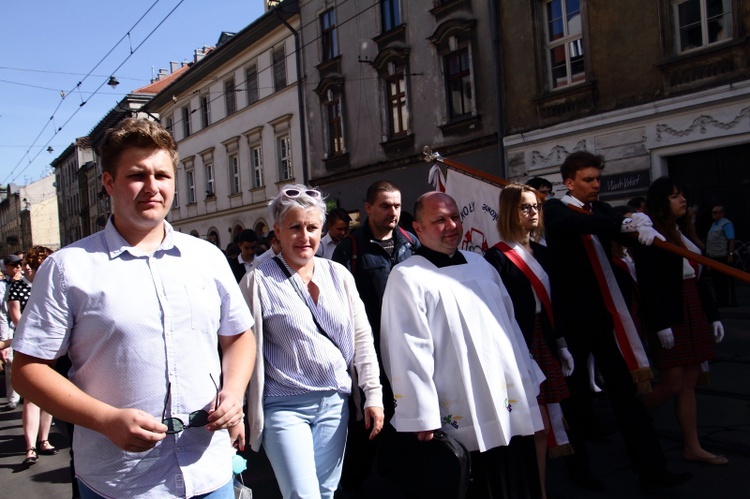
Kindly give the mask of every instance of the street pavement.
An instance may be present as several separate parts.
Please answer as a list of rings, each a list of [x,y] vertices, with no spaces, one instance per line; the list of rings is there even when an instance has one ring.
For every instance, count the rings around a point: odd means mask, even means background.
[[[589,441],[592,472],[606,484],[605,492],[591,492],[573,485],[567,478],[564,463],[560,460],[549,460],[547,486],[550,499],[638,498],[693,499],[721,498],[726,499],[750,497],[750,286],[742,284],[737,287],[740,308],[721,308],[722,320],[726,329],[726,338],[717,348],[717,358],[710,365],[710,384],[698,387],[697,394],[699,435],[704,448],[727,457],[730,462],[727,467],[685,462],[682,458],[682,444],[681,433],[671,404],[667,404],[651,414],[671,471],[691,471],[695,477],[685,484],[671,489],[659,489],[647,494],[642,493],[627,460],[621,435],[617,433],[602,439]],[[20,406],[13,411],[0,412],[0,499],[71,498],[69,463],[69,442],[62,423],[55,424],[50,435],[50,442],[61,449],[56,456],[39,456],[39,462],[28,469],[21,465],[25,451]],[[266,459],[247,450],[249,469],[244,473],[245,483],[254,490],[254,499],[276,499],[281,497]],[[616,428],[608,400],[603,396],[596,400],[597,412],[605,424]],[[4,396],[4,381],[0,376],[0,386]],[[0,397],[0,405],[4,405],[5,399]]]

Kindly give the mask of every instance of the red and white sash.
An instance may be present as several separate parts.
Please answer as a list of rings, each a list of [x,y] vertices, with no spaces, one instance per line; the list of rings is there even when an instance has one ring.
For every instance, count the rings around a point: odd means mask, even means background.
[[[651,391],[650,380],[654,378],[645,351],[637,331],[630,315],[629,310],[618,286],[606,253],[597,236],[589,234],[582,234],[582,239],[599,285],[606,308],[613,318],[615,339],[640,393],[647,393]],[[568,195],[564,195],[561,199],[564,204],[580,207],[580,202]]]
[[[554,321],[550,297],[550,284],[548,276],[537,260],[518,242],[510,243],[500,241],[495,245],[528,279],[537,298],[553,327]],[[550,424],[547,440],[547,446],[550,457],[554,458],[572,454],[573,450],[568,438],[562,411],[559,403],[547,403],[546,408]]]
[[[516,242],[512,243],[508,243],[504,241],[500,241],[494,246],[498,249],[524,274],[529,281],[535,294],[553,327],[554,327],[554,318],[551,305],[550,294],[550,285],[548,276],[536,259],[520,244]]]

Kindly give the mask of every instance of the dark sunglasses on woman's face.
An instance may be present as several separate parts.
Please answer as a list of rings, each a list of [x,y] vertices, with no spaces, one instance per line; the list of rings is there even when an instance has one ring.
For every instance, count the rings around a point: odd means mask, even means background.
[[[189,428],[202,427],[207,425],[209,413],[203,409],[195,411],[189,414],[187,426],[181,419],[174,417],[166,418],[167,404],[171,395],[171,383],[170,381],[164,403],[164,407],[162,415],[162,423],[168,427],[167,434],[175,434]],[[212,381],[216,389],[216,398],[213,405],[215,411],[218,404],[219,389],[211,374],[210,376]]]

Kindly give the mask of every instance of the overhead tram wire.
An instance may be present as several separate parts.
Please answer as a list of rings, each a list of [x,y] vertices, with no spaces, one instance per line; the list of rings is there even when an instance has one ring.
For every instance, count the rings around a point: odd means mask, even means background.
[[[63,125],[55,130],[53,136],[41,147],[40,152],[35,155],[21,171],[14,175],[24,158],[28,157],[31,150],[49,125],[49,122],[54,120],[55,115],[67,97],[77,89],[106,59],[125,39],[130,37],[131,31],[138,26],[141,22],[148,14],[161,0],[156,0],[126,33],[106,54],[73,88],[63,95],[48,121],[44,126],[27,151],[20,159],[3,181],[5,184],[10,177],[14,180],[24,172],[39,155],[44,148],[49,145],[57,133],[62,130],[67,123],[76,115],[83,105],[101,89],[106,82],[102,83],[94,92],[90,94],[87,100],[83,102]],[[151,32],[147,36],[135,49],[131,48],[130,53],[126,58],[113,72],[120,68],[155,31],[159,27],[160,27],[185,0],[180,0],[179,2]]]

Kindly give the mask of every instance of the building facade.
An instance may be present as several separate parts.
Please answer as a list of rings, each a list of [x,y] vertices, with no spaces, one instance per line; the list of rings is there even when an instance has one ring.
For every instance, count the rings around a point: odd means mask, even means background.
[[[428,146],[444,155],[496,174],[503,174],[503,158],[498,139],[501,125],[497,79],[496,23],[491,21],[497,18],[495,2],[464,0],[385,0],[378,2],[354,2],[342,0],[300,0],[305,86],[305,104],[309,141],[310,180],[322,188],[335,203],[348,210],[362,210],[366,188],[376,180],[392,180],[401,187],[404,210],[409,211],[418,195],[433,188],[426,182],[430,165],[424,161],[423,148]]]
[[[161,123],[171,131],[178,145],[180,160],[177,171],[175,200],[168,219],[177,230],[212,241],[223,249],[245,228],[252,228],[262,236],[273,228],[267,213],[268,202],[283,184],[305,181],[297,65],[294,33],[299,29],[299,17],[294,9],[267,12],[238,33],[224,33],[215,48],[151,100],[147,107],[148,111],[161,117]]]
[[[94,153],[88,138],[83,136],[70,145],[55,159],[51,163],[55,173],[55,182],[58,207],[60,239],[60,245],[65,246],[83,237],[84,231],[83,227],[89,222],[81,220],[81,197],[79,177],[79,171],[83,165],[94,161]]]
[[[750,238],[750,215],[742,199],[750,184],[750,169],[746,166],[750,152],[750,41],[750,2],[731,0],[635,0],[631,2],[611,2],[604,0],[536,0],[529,2],[499,2],[499,22],[501,35],[505,121],[504,145],[509,176],[522,181],[531,176],[544,176],[560,185],[559,166],[570,151],[584,150],[603,155],[606,161],[601,197],[618,205],[634,195],[643,195],[651,181],[665,174],[684,183],[689,203],[701,207],[703,224],[710,218],[710,208],[717,203],[724,203],[740,234]]]

